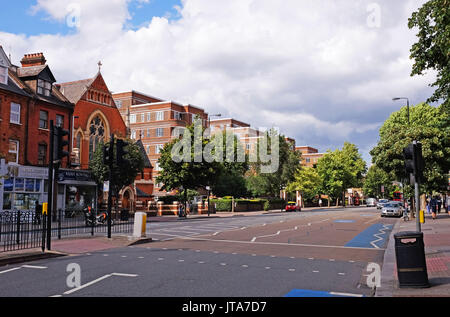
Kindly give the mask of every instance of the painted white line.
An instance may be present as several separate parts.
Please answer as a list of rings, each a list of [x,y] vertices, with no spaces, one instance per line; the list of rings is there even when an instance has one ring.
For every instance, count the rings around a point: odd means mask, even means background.
[[[330,262],[335,262],[335,259],[329,259]]]
[[[136,277],[139,275],[134,274],[114,273],[110,274],[108,274],[101,277],[85,284],[84,284],[79,287],[72,289],[63,293],[64,295],[68,295],[73,293],[90,286],[99,282],[112,276],[129,277]]]
[[[267,270],[271,269],[271,267],[265,267],[266,271]]]
[[[137,258],[141,259],[145,259],[144,258],[143,256],[141,256]]]
[[[243,265],[240,267],[248,268],[248,265]]]
[[[318,273],[320,272],[316,270],[314,271],[312,272],[314,273]]]
[[[37,266],[27,265],[23,265],[22,268],[38,269],[46,269],[49,267],[41,266]]]
[[[378,249],[380,248],[374,243],[384,240],[384,238],[379,236],[382,235],[386,235],[386,231],[384,230],[390,230],[391,227],[389,226],[383,225],[383,228],[379,230],[379,233],[373,235],[379,239],[377,239],[369,243],[375,248]]]
[[[296,270],[294,269],[289,269],[290,272],[294,272]]]
[[[261,238],[275,236],[280,235],[282,231],[283,232],[294,231],[298,230],[298,226],[294,227],[294,229],[291,229],[281,230],[274,234],[258,236],[252,238],[251,242],[255,242],[257,240],[255,239]]]
[[[314,258],[308,258],[308,260],[314,260]]]
[[[0,274],[2,274],[17,270],[21,269],[21,267],[16,267],[18,268],[14,268],[3,271],[0,272]]]
[[[178,262],[184,262],[184,260],[178,260]]]
[[[158,258],[158,261],[163,261],[165,259],[163,258]]]
[[[183,240],[195,240],[202,241],[221,242],[243,244],[249,244],[272,245],[277,245],[295,247],[295,246],[300,247],[308,247],[321,248],[344,249],[364,250],[377,251],[384,251],[387,249],[381,248],[378,249],[372,248],[350,247],[342,246],[323,245],[305,244],[282,243],[276,242],[259,242],[243,241],[215,239],[209,239],[196,237],[182,236],[176,236]]]
[[[54,296],[49,296],[54,298],[61,297],[62,297],[62,295],[52,295]]]
[[[203,261],[200,261],[196,263],[200,264],[205,264],[205,262]]]
[[[343,276],[347,274],[343,273],[338,273],[338,275],[339,275]]]
[[[221,266],[226,266],[228,264],[224,263],[220,263]]]
[[[331,295],[341,296],[354,297],[364,297],[364,295],[360,294],[343,293],[337,292],[330,292]]]

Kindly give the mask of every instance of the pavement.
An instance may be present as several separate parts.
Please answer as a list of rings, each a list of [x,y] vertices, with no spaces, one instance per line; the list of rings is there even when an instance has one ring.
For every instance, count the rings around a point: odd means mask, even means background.
[[[424,241],[428,278],[430,286],[427,288],[400,288],[397,275],[397,271],[395,249],[395,242],[394,235],[399,232],[416,231],[416,219],[411,219],[410,221],[398,220],[392,231],[384,257],[381,275],[381,287],[377,288],[375,295],[377,297],[450,297],[450,214],[441,212],[437,215],[437,219],[433,220],[430,215],[425,215],[425,223],[421,225],[421,230],[424,235]]]

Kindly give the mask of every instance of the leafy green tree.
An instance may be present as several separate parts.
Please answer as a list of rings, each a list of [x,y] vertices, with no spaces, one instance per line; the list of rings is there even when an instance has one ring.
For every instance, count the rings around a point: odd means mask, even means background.
[[[269,130],[265,136],[267,143],[263,140],[259,139],[255,150],[259,152],[260,147],[267,146],[267,153],[271,154],[271,138],[278,138],[279,144],[278,161],[278,168],[273,173],[264,173],[262,167],[265,164],[261,162],[259,155],[256,162],[250,162],[250,174],[247,179],[247,188],[253,196],[268,196],[277,197],[279,194],[281,189],[286,188],[288,184],[294,180],[295,174],[300,167],[301,154],[293,149],[291,144],[287,142],[285,136],[281,135],[276,130]]]
[[[414,12],[408,22],[409,29],[416,28],[419,30],[417,34],[418,42],[414,44],[411,49],[411,59],[415,60],[412,70],[411,76],[418,75],[423,75],[427,70],[432,69],[437,72],[436,81],[429,86],[436,87],[434,94],[426,102],[437,102],[442,98],[444,101],[444,107],[450,112],[450,98],[449,100],[450,89],[450,0],[430,0],[423,5],[418,11]]]
[[[345,143],[342,150],[328,151],[323,157],[318,160],[317,171],[322,181],[321,191],[332,199],[336,199],[337,205],[340,197],[344,197],[345,192],[348,188],[359,187],[362,185],[363,174],[366,172],[366,163],[362,158],[357,147],[353,144],[346,142]]]
[[[219,165],[220,169],[216,178],[212,180],[212,191],[215,195],[220,197],[227,196],[242,197],[246,196],[247,192],[245,177],[245,175],[249,168],[248,157],[236,135],[227,135],[226,130],[220,135],[214,135],[214,140],[220,136],[222,137],[223,153],[223,162]],[[233,155],[230,154],[227,159],[227,150],[230,150]],[[239,150],[243,154],[239,158]],[[226,140],[228,136],[229,140]]]
[[[294,181],[290,182],[287,188],[287,192],[294,192],[298,191],[301,192],[303,199],[307,200],[311,200],[315,197],[320,194],[321,179],[316,169],[308,167],[306,167],[298,170],[295,176]]]
[[[382,198],[383,194],[381,191],[381,186],[384,186],[384,193],[388,193],[392,192],[394,187],[392,184],[392,180],[391,176],[382,169],[375,165],[372,165],[369,169],[365,178],[364,181],[363,191],[365,195],[369,197]]]
[[[404,164],[403,149],[414,140],[422,142],[422,151],[425,164],[424,179],[422,182],[421,191],[431,193],[433,190],[440,191],[446,188],[447,180],[446,175],[450,168],[450,114],[445,110],[443,105],[436,107],[423,103],[410,108],[411,123],[408,126],[407,114],[407,110],[405,106],[400,110],[391,114],[380,129],[380,140],[370,153],[374,164],[392,176],[392,178],[402,182],[410,177],[405,173]]]
[[[203,138],[204,132],[204,128],[197,124],[193,124],[187,127],[182,139],[174,139],[163,147],[158,163],[161,169],[156,181],[163,184],[161,190],[171,191],[183,188],[185,195],[184,201],[187,201],[187,190],[195,190],[209,186],[216,177],[220,171],[220,162],[213,161],[209,162],[203,158],[203,154],[207,146],[211,143],[211,139]],[[200,132],[195,130],[200,128]]]

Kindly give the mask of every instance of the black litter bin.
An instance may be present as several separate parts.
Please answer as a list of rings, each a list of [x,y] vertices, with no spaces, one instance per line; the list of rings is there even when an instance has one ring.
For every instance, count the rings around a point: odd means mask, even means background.
[[[401,232],[394,235],[398,278],[400,288],[424,288],[429,287],[429,282],[427,272],[424,243],[423,238],[423,233],[419,232]]]

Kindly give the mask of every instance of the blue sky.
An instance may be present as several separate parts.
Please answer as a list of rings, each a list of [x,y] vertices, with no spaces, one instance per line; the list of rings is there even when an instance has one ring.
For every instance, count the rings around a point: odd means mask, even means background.
[[[74,32],[74,28],[69,28],[64,21],[57,21],[48,18],[48,13],[41,11],[34,13],[32,9],[36,4],[37,0],[22,0],[20,1],[2,1],[2,8],[5,9],[0,11],[0,31],[17,34],[24,34],[28,36],[33,36],[43,34],[60,34],[64,35]],[[167,17],[170,19],[175,19],[179,16],[174,6],[181,6],[181,0],[150,0],[148,3],[136,1],[130,1],[128,7],[131,19],[127,24],[126,28],[136,29],[146,23],[151,21],[152,17],[156,16]]]

